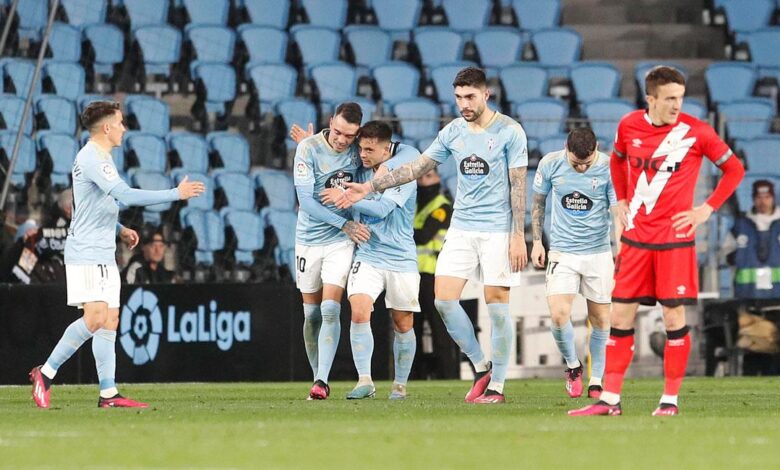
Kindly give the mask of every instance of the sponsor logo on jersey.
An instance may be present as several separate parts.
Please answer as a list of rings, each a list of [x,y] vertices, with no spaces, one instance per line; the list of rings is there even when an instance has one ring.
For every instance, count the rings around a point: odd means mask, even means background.
[[[467,179],[474,180],[478,180],[483,178],[489,174],[489,164],[483,159],[474,154],[462,160],[459,165],[461,174]]]
[[[104,178],[108,180],[108,181],[112,181],[116,179],[118,175],[115,166],[110,163],[103,163],[101,166],[101,173],[103,174]]]
[[[641,139],[636,138],[632,140],[632,146],[636,148],[640,148],[642,144],[642,143]]]
[[[678,285],[680,286],[677,286],[677,294],[681,296],[686,294],[686,286],[682,285]]]
[[[561,203],[564,209],[572,215],[575,216],[585,216],[593,207],[593,201],[585,195],[575,190],[574,192],[563,196],[561,199]]]
[[[304,178],[308,175],[308,171],[306,165],[302,162],[297,162],[295,170],[296,176],[300,178]]]
[[[351,173],[343,171],[338,171],[327,179],[325,183],[325,188],[342,187],[343,183],[352,182],[353,180],[353,176]]]

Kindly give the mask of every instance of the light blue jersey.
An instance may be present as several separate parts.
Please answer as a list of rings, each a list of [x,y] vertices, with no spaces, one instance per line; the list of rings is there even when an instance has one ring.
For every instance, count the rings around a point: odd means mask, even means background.
[[[467,122],[462,118],[457,118],[441,130],[424,154],[440,164],[452,156],[456,159],[458,179],[451,226],[462,230],[488,232],[511,232],[512,218],[510,196],[509,169],[527,166],[528,161],[527,138],[520,124],[497,111],[493,118],[484,129],[476,130],[470,129]]]
[[[116,230],[119,208],[114,197],[108,193],[122,182],[111,156],[91,140],[78,152],[72,168],[73,192],[73,211],[64,253],[65,264],[84,265],[98,264],[115,265],[116,237]]]
[[[297,187],[313,187],[313,197],[316,203],[321,204],[321,200],[319,194],[323,189],[338,186],[345,182],[352,182],[356,180],[357,169],[361,167],[357,146],[353,145],[343,152],[338,154],[328,143],[326,135],[327,129],[319,133],[306,138],[298,144],[294,161],[294,182]],[[296,237],[297,243],[309,246],[325,245],[348,239],[346,234],[338,228],[315,217],[300,207],[298,214]],[[331,205],[326,208],[344,219],[351,220],[351,211],[338,209]]]
[[[417,185],[415,180],[397,187],[386,189],[383,194],[369,193],[368,200],[391,200],[394,204],[392,211],[384,218],[373,217],[365,214],[360,214],[360,221],[368,226],[372,235],[367,242],[358,245],[354,261],[365,262],[377,268],[398,272],[418,272],[417,252],[414,240],[413,221],[416,209],[416,201]],[[418,158],[421,154],[415,148],[400,143],[395,155],[382,164],[391,171]],[[374,170],[363,168],[359,175],[360,183],[373,179]]]
[[[596,161],[583,173],[577,172],[568,161],[566,150],[549,153],[540,162],[534,179],[533,188],[536,193],[547,195],[551,207],[550,250],[576,254],[589,254],[605,252],[611,250],[609,237],[610,223],[609,208],[616,205],[617,201],[610,177],[609,157],[601,152],[597,154]]]

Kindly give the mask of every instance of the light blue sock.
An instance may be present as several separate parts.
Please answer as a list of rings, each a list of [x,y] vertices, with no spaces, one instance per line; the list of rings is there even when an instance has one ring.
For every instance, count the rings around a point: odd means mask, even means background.
[[[340,338],[340,314],[341,306],[338,302],[331,300],[326,300],[321,303],[321,310],[322,322],[318,338],[318,365],[315,380],[320,380],[327,383],[329,375],[335,356]]]
[[[551,331],[559,350],[567,363],[567,367],[572,368],[577,367],[580,363],[577,357],[574,339],[574,330],[571,321],[568,321],[565,325],[558,327],[551,323]]]
[[[487,304],[488,311],[491,321],[491,334],[492,360],[493,366],[492,371],[491,384],[502,384],[505,382],[512,342],[513,330],[513,326],[509,310],[509,305],[502,303]]]
[[[603,376],[605,366],[606,352],[606,343],[609,337],[610,331],[609,329],[602,329],[592,328],[589,345],[589,349],[591,357],[591,378],[601,379]]]
[[[304,314],[303,335],[307,357],[313,372],[313,376],[317,376],[318,362],[318,338],[322,321],[321,310],[319,304],[308,304],[304,303],[303,308]]]
[[[483,364],[485,364],[484,356],[475,334],[472,323],[465,311],[458,300],[445,301],[436,299],[434,303],[451,337],[479,371],[485,370]]]
[[[64,362],[68,360],[93,334],[89,331],[83,318],[79,318],[70,324],[65,330],[61,338],[51,353],[44,366],[44,370],[56,372]],[[53,378],[53,374],[52,376],[48,378]]]
[[[394,365],[395,375],[394,382],[400,384],[405,385],[408,379],[416,352],[416,338],[414,329],[411,329],[403,334],[395,330],[393,343]]]
[[[116,387],[115,381],[116,359],[115,347],[116,337],[116,331],[101,328],[95,332],[92,341],[92,349],[96,364],[97,372],[101,391],[114,388]]]
[[[374,348],[374,340],[371,328],[370,322],[360,323],[351,322],[350,333],[350,340],[354,363],[358,373],[359,377],[371,376],[371,361]]]

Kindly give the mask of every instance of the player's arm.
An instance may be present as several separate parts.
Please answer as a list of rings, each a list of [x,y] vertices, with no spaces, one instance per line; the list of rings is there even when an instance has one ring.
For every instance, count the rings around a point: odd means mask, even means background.
[[[366,226],[357,222],[346,219],[328,209],[315,199],[313,195],[313,184],[296,185],[296,191],[301,210],[305,212],[310,216],[322,222],[326,223],[335,227],[347,234],[350,239],[356,243],[363,243],[369,239],[370,233]]]
[[[180,183],[177,188],[173,188],[168,190],[143,190],[130,187],[122,180],[107,193],[121,203],[127,206],[143,206],[189,199],[197,196],[203,193],[205,186],[202,182],[196,181],[190,182],[186,176]]]
[[[532,232],[533,244],[531,258],[533,265],[538,268],[544,267],[545,263],[545,251],[542,240],[547,196],[546,194],[535,193],[532,204],[531,217]]]
[[[628,207],[619,205],[614,187],[611,178],[607,180],[606,189],[606,197],[609,208],[609,214],[611,215],[617,252],[619,253],[621,248],[621,239],[622,233],[625,227],[623,220],[627,217],[626,213],[622,211]]]
[[[335,204],[340,208],[347,208],[351,206],[362,199],[371,192],[381,192],[389,188],[396,187],[413,181],[435,168],[439,164],[435,161],[423,153],[419,158],[396,169],[383,176],[375,178],[364,183],[345,183],[347,190],[341,199]]]
[[[528,256],[525,241],[525,222],[527,179],[527,167],[523,166],[509,169],[510,193],[510,199],[512,211],[512,232],[510,235],[510,241],[509,254],[511,267],[513,272],[517,272],[525,268]]]
[[[623,133],[622,129],[623,121],[619,125],[610,159],[610,175],[611,184],[617,200],[617,207],[616,211],[617,219],[623,228],[628,222],[629,208],[627,198],[628,174],[628,169],[626,161],[626,148],[621,136]]]

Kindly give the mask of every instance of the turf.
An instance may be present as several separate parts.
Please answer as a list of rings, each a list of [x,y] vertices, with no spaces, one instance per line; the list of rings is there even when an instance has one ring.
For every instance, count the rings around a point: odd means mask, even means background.
[[[780,454],[780,378],[730,379],[688,378],[684,385],[680,417],[653,419],[650,415],[661,392],[661,380],[628,380],[624,388],[622,417],[569,418],[565,410],[587,404],[589,400],[565,398],[562,381],[528,380],[507,382],[507,405],[470,405],[462,403],[468,382],[412,382],[405,402],[388,402],[389,383],[378,383],[376,399],[354,401],[343,399],[352,383],[334,383],[329,401],[305,402],[309,384],[154,384],[122,386],[126,395],[153,403],[149,410],[96,409],[95,386],[54,386],[52,410],[37,410],[31,401],[28,387],[0,387],[0,467],[104,467],[315,468],[598,468],[773,468]]]

